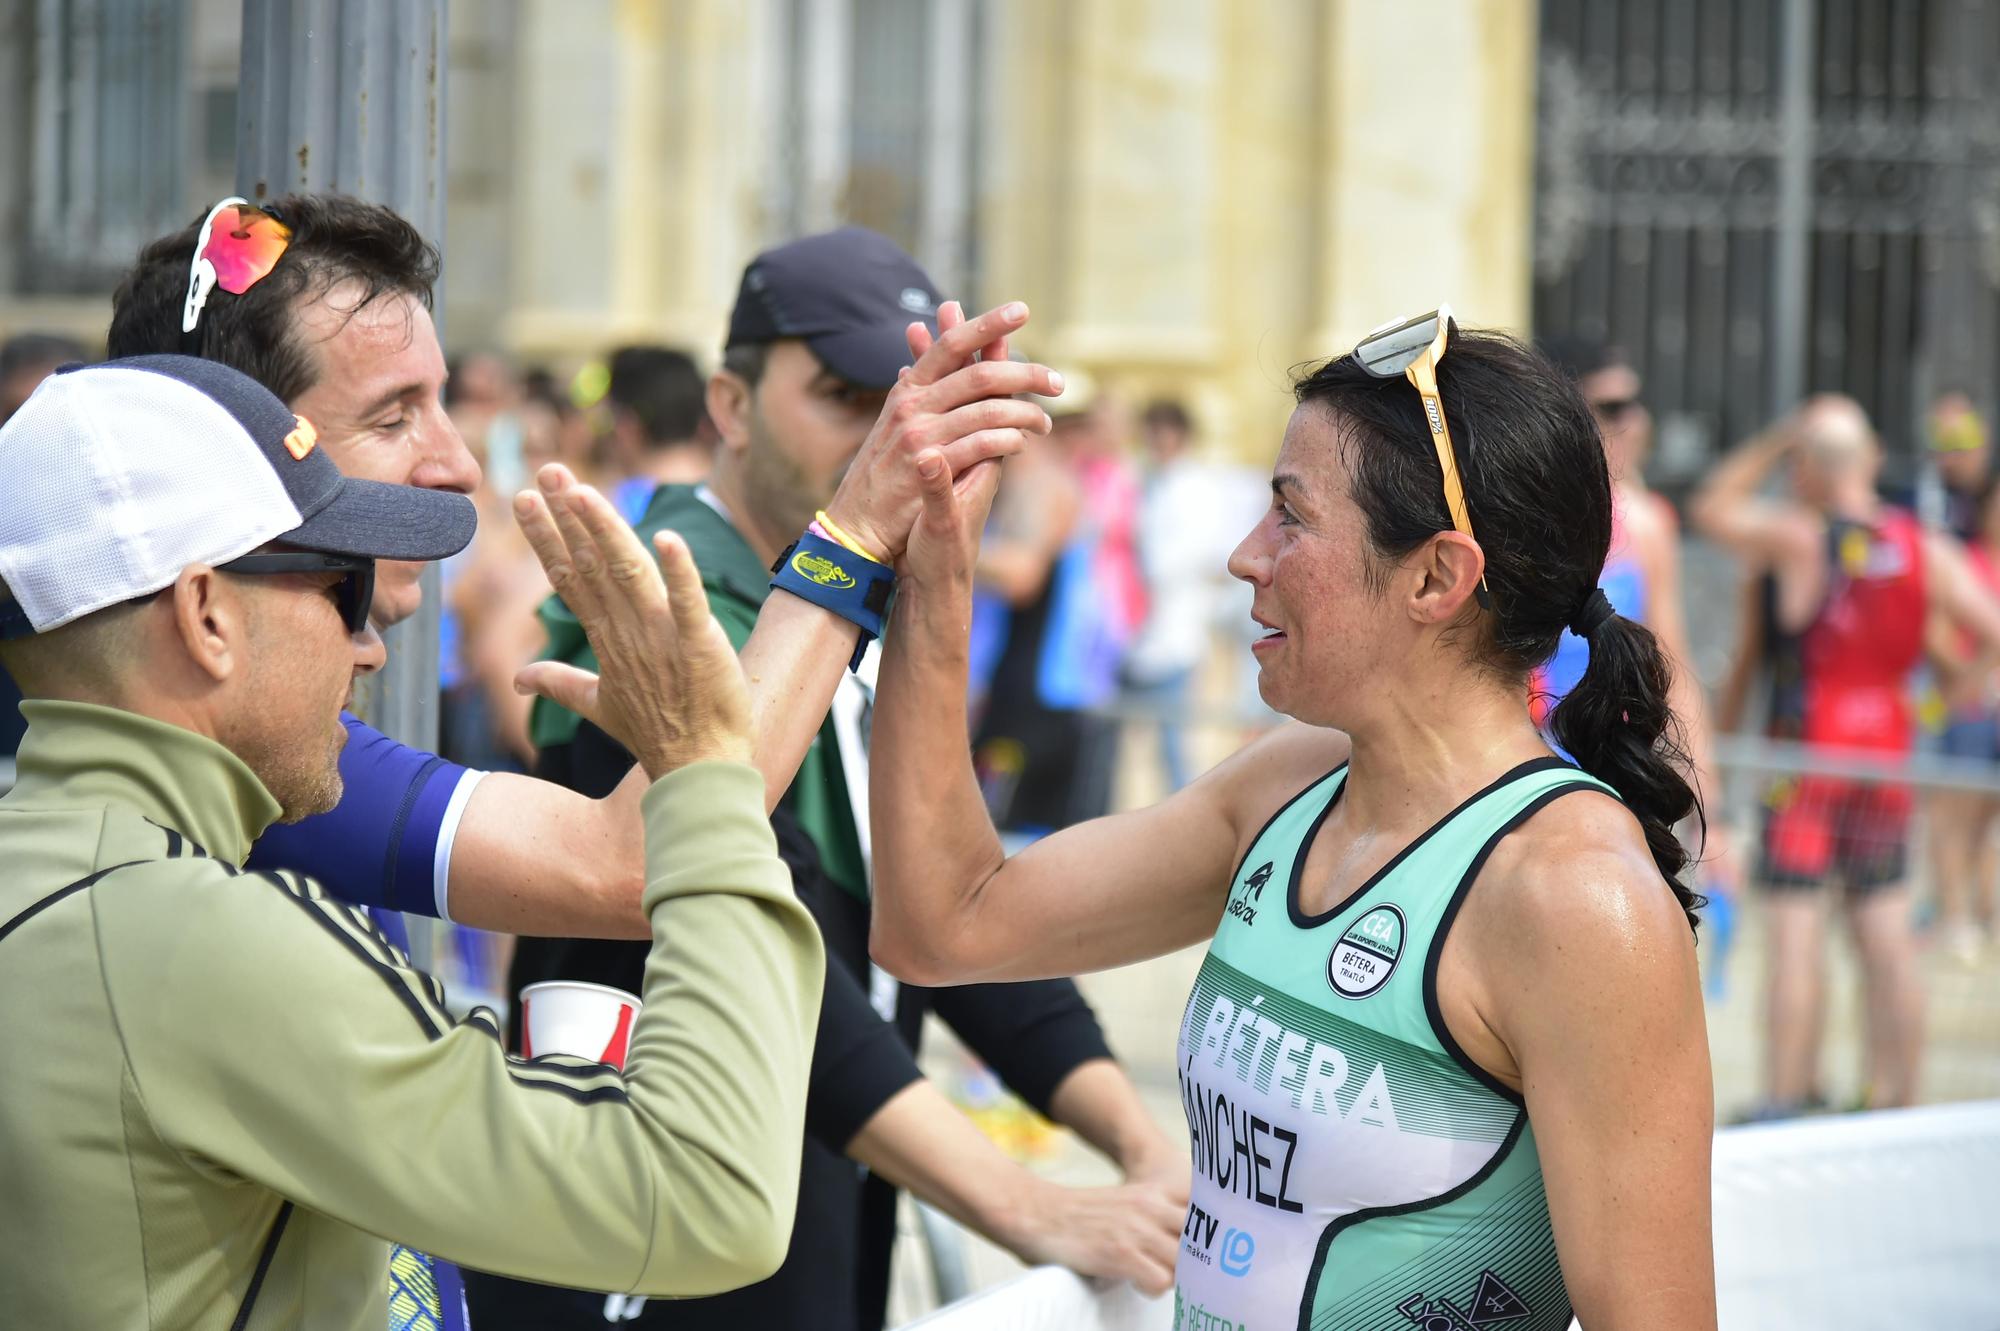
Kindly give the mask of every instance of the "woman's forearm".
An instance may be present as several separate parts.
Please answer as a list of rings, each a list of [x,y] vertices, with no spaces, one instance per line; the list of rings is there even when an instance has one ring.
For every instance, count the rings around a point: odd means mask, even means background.
[[[935,951],[964,927],[980,889],[1006,859],[979,789],[970,759],[966,701],[969,664],[970,587],[904,579],[887,632],[873,719],[870,768],[874,879],[873,944],[878,960],[890,969],[923,972],[935,958]]]

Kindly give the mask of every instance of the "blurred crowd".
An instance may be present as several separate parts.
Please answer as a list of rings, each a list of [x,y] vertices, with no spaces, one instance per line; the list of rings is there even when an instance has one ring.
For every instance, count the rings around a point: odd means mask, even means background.
[[[1964,390],[1940,392],[1927,415],[1915,486],[1884,484],[1885,445],[1861,404],[1837,392],[1818,393],[1719,459],[1688,495],[1683,511],[1696,537],[1727,553],[1737,570],[1737,604],[1695,603],[1684,592],[1681,511],[1645,486],[1653,430],[1637,370],[1618,349],[1577,339],[1549,339],[1544,349],[1573,375],[1599,422],[1613,476],[1619,525],[1601,585],[1620,612],[1649,624],[1678,664],[1674,704],[1708,817],[1682,833],[1702,847],[1712,979],[1718,975],[1745,887],[1757,889],[1766,946],[1762,1093],[1753,1103],[1723,1107],[1727,1116],[1753,1122],[1833,1109],[1910,1105],[1918,1095],[1925,1030],[1921,952],[1930,948],[1951,965],[1976,966],[1994,945],[1994,812],[1999,811],[2000,585],[1992,558],[2000,514],[1987,427]],[[1828,936],[1835,921],[1844,924],[1861,971],[1863,1044],[1859,1085],[1831,1089],[1821,1072],[1823,1036],[1837,995],[1829,993]],[[1728,669],[1705,690],[1693,666],[1689,622],[1729,641]],[[1585,655],[1567,638],[1538,683],[1554,700],[1575,681]],[[1719,763],[1716,736],[1733,732],[1762,741],[1753,764]]]

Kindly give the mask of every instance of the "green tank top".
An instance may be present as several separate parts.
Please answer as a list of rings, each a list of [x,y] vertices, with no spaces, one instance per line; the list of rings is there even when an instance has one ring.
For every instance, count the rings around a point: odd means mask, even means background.
[[[1438,960],[1452,921],[1492,847],[1542,805],[1575,789],[1610,789],[1562,760],[1550,758],[1520,765],[1459,806],[1338,906],[1317,917],[1300,913],[1297,888],[1306,852],[1345,784],[1344,766],[1304,790],[1269,821],[1236,871],[1224,915],[1187,1005],[1179,1037],[1177,1070],[1195,1158],[1192,1197],[1177,1263],[1175,1331],[1543,1331],[1564,1331],[1572,1316],[1558,1262],[1534,1137],[1521,1097],[1480,1069],[1455,1045],[1434,993]]]

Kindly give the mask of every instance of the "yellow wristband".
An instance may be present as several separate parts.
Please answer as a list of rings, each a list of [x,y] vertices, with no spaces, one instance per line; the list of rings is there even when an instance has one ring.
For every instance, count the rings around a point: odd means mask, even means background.
[[[815,519],[828,536],[845,548],[856,554],[877,564],[887,564],[886,560],[874,554],[836,524],[823,509],[815,512]]]

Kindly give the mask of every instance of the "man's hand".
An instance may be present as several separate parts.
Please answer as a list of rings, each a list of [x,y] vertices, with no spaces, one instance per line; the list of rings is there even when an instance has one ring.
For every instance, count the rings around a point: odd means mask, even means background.
[[[1085,1276],[1128,1281],[1151,1297],[1171,1290],[1178,1246],[1186,1214],[1184,1204],[1176,1204],[1158,1184],[1134,1183],[1102,1188],[1070,1188],[1042,1182],[1014,1233],[1004,1237],[1007,1246],[1028,1265],[1058,1264]]]
[[[1000,480],[1001,461],[997,458],[975,462],[961,473],[956,472],[940,448],[920,452],[915,459],[922,507],[897,572],[917,582],[944,584],[958,579],[970,583],[977,560],[982,535]],[[947,302],[939,310],[940,336],[947,336],[966,323],[956,302]],[[921,359],[936,345],[925,326],[914,323],[909,331],[911,351]],[[1008,352],[1004,339],[981,350],[982,361],[1004,361]]]
[[[655,537],[656,561],[608,501],[592,487],[577,484],[568,469],[553,463],[538,473],[539,493],[524,491],[515,501],[516,516],[554,588],[582,626],[597,657],[601,675],[547,660],[526,666],[514,677],[517,691],[539,694],[600,727],[632,752],[651,779],[702,760],[751,761],[753,725],[749,690],[726,634],[711,613],[693,559],[681,538],[665,531]]]
[[[850,467],[827,511],[836,524],[884,563],[898,562],[922,503],[919,458],[935,452],[954,477],[972,471],[975,463],[1019,452],[1027,433],[1045,433],[1051,426],[1046,412],[1036,403],[1016,399],[1017,394],[1059,395],[1062,378],[1042,365],[1004,360],[1005,340],[1027,323],[1027,306],[1015,301],[966,321],[951,302],[940,310],[940,336],[924,348],[889,394],[880,417]]]

